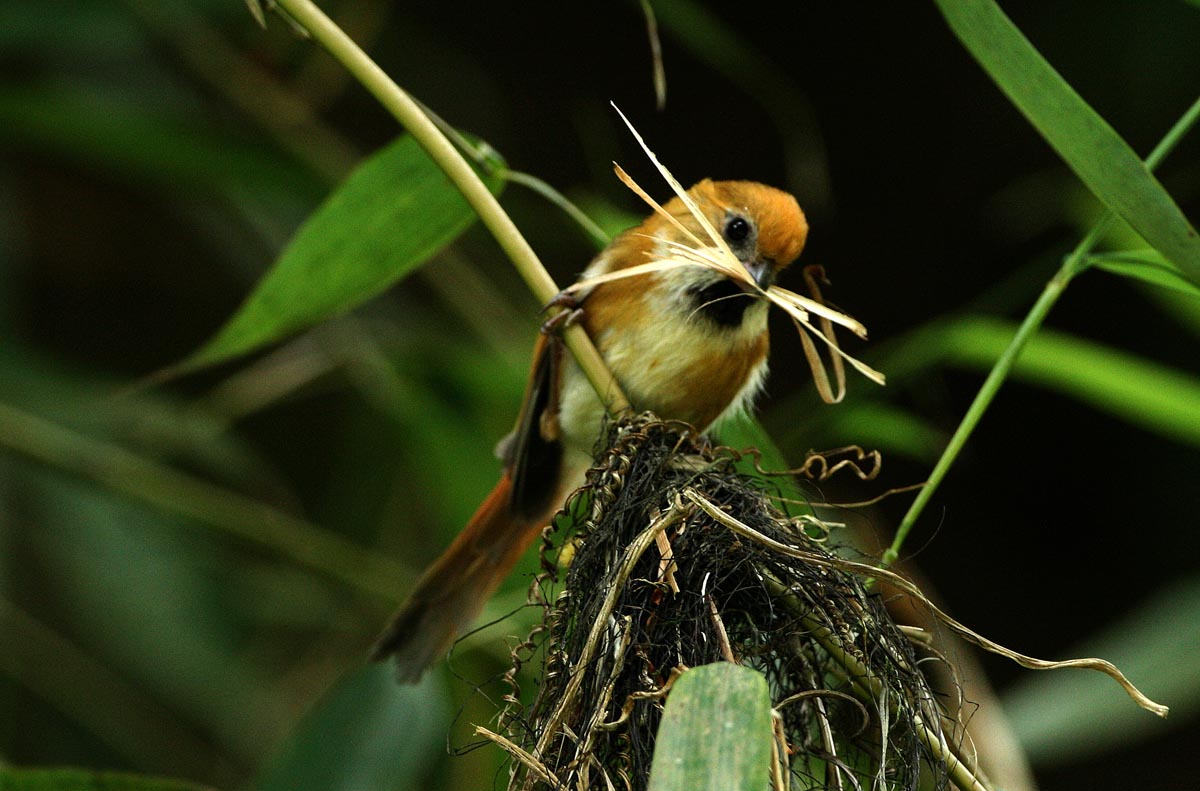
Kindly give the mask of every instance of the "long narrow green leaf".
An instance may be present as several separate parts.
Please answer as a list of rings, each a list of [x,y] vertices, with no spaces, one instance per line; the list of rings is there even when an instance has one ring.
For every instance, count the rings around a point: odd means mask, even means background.
[[[669,696],[658,734],[649,784],[650,791],[761,791],[768,787],[772,740],[771,705],[766,681],[761,673],[739,665],[723,662],[689,669],[679,678]]]
[[[1089,264],[1105,271],[1187,294],[1194,297],[1200,297],[1200,287],[1188,281],[1178,269],[1155,250],[1131,250],[1093,256],[1089,258]]]
[[[1181,270],[1192,283],[1200,284],[1200,238],[1180,209],[1142,161],[1101,116],[1094,111],[1052,67],[992,0],[935,0],[953,31],[993,80],[1101,202],[1105,204]]]
[[[1132,423],[1184,442],[1200,446],[1200,378],[1135,355],[1062,333],[1043,330],[1029,342],[1013,370],[1015,378],[1050,388],[1116,415]],[[945,346],[948,361],[988,370],[1003,351],[1016,331],[1015,324],[977,317],[950,326],[945,336],[937,341]]]
[[[173,370],[188,371],[243,355],[364,303],[404,277],[464,231],[476,217],[462,196],[411,137],[403,136],[367,159],[305,222],[274,265],[235,314],[213,338]],[[487,176],[489,187],[496,192],[503,182],[494,176]]]

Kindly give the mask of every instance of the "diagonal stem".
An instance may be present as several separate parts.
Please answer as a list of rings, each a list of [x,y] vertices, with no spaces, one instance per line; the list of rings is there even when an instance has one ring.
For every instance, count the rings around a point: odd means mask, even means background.
[[[548,304],[561,292],[525,238],[474,170],[414,99],[398,86],[371,58],[310,0],[276,0],[276,4],[301,26],[358,80],[425,150],[467,200],[509,258],[540,304]],[[582,327],[575,325],[565,329],[563,334],[565,342],[601,399],[613,413],[620,412],[629,405],[619,386]]]
[[[1116,215],[1109,209],[1066,258],[1058,271],[1045,286],[1041,295],[1022,322],[1012,340],[993,367],[923,487],[902,520],[891,545],[882,556],[880,565],[887,566],[896,561],[904,541],[992,402],[1031,337],[1035,334],[1054,305],[1074,276],[1088,268],[1088,255],[1116,220]],[[1199,98],[1172,127],[1145,160],[1147,167],[1154,170],[1200,118]]]

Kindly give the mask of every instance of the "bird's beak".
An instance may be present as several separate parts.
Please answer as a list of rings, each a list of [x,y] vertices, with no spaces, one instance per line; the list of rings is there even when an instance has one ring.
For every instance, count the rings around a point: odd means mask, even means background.
[[[768,259],[757,258],[749,262],[743,262],[743,264],[757,285],[765,291],[773,284],[774,278],[774,269],[773,262]]]

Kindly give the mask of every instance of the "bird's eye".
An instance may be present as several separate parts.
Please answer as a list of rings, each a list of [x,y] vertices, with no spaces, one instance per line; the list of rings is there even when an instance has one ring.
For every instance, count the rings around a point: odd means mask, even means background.
[[[724,235],[727,240],[732,243],[738,243],[744,241],[749,235],[751,231],[751,225],[745,218],[738,216],[734,216],[727,221],[724,230]]]

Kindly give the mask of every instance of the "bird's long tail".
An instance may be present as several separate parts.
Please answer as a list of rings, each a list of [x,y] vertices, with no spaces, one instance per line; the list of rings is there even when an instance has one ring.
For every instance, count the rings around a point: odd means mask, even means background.
[[[405,683],[416,683],[426,668],[448,652],[457,636],[467,629],[477,617],[490,597],[539,533],[552,514],[537,518],[517,515],[511,506],[512,478],[507,471],[454,541],[422,576],[411,594],[372,648],[371,658],[378,661],[394,655],[399,680]]]

